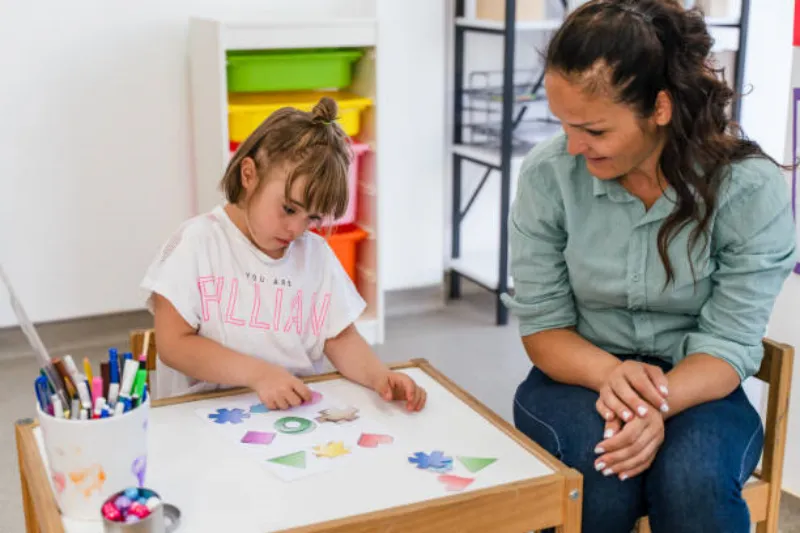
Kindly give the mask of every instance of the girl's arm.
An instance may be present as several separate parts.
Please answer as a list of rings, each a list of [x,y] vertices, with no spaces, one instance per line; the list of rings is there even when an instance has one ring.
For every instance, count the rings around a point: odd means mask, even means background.
[[[355,325],[351,324],[335,337],[326,341],[324,351],[335,368],[346,378],[374,390],[381,383],[390,371],[374,353],[372,349],[356,329]]]
[[[404,400],[408,411],[419,411],[425,406],[427,396],[426,391],[415,383],[411,377],[404,373],[392,371],[383,364],[375,354],[369,345],[359,333],[354,325],[350,324],[341,332],[337,336],[326,341],[324,349],[329,359],[336,368],[345,378],[376,391],[385,401]]]
[[[284,409],[311,399],[311,392],[304,383],[283,368],[258,358],[243,354],[225,347],[217,342],[199,335],[181,316],[169,301],[157,293],[153,293],[153,300],[156,334],[159,356],[166,364],[178,371],[199,380],[220,384],[224,386],[244,386],[255,390],[267,407]]]

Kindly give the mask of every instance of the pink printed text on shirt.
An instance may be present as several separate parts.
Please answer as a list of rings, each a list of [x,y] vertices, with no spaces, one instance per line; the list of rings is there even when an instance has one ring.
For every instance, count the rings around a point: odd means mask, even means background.
[[[310,331],[317,336],[321,334],[328,312],[331,294],[327,292],[320,295],[313,292],[310,303],[310,309],[304,310],[303,289],[287,289],[281,286],[270,290],[271,285],[254,282],[240,283],[238,278],[227,279],[222,276],[204,276],[197,279],[201,300],[202,318],[205,323],[211,320],[211,304],[215,304],[220,316],[225,323],[237,326],[296,333],[302,335]],[[237,303],[250,292],[252,296],[252,307],[248,316],[237,310]],[[273,304],[271,317],[262,310],[262,306],[267,308],[271,298]],[[223,301],[223,295],[228,298]]]

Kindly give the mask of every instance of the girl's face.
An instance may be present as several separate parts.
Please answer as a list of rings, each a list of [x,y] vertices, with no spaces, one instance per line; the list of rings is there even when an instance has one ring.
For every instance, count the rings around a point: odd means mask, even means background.
[[[651,117],[644,119],[628,106],[617,102],[602,89],[591,94],[586,91],[585,85],[576,82],[558,72],[548,71],[544,82],[551,111],[561,122],[568,139],[567,147],[570,154],[584,156],[590,174],[600,179],[612,179],[624,176],[634,171],[655,169],[663,146],[662,127],[669,122],[668,102],[660,95],[656,105],[656,111]]]
[[[306,181],[303,177],[295,179],[288,198],[285,193],[287,177],[292,168],[290,164],[276,165],[271,168],[262,185],[258,187],[258,179],[255,166],[251,159],[245,159],[242,163],[242,182],[247,194],[241,203],[241,216],[244,228],[239,227],[257,247],[272,258],[281,258],[293,240],[300,236],[313,224],[317,224],[322,219],[319,214],[308,212],[302,200]]]

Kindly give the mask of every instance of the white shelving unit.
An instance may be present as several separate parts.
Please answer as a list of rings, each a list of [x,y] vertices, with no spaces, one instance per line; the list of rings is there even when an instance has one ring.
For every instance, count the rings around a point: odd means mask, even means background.
[[[361,164],[375,165],[370,171],[375,180],[375,191],[380,190],[382,168],[380,143],[377,137],[379,115],[376,94],[376,53],[378,40],[377,21],[371,18],[349,19],[280,19],[266,18],[227,19],[191,18],[189,28],[190,82],[193,135],[194,185],[197,213],[205,212],[225,201],[218,185],[230,158],[228,127],[228,101],[226,55],[227,51],[317,48],[359,48],[366,52],[355,66],[353,82],[347,91],[371,99],[374,105],[362,114],[362,125],[358,140],[370,145],[373,154],[367,159],[362,159]],[[367,310],[357,322],[358,329],[369,343],[378,344],[384,341],[384,302],[382,286],[382,264],[380,260],[381,196],[376,194],[369,214],[371,234],[366,245],[359,248],[359,263],[370,265],[369,289],[361,291],[367,301]]]

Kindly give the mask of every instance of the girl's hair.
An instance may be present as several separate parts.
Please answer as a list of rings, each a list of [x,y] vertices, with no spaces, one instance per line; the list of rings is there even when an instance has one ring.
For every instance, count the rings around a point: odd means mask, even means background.
[[[665,178],[677,195],[676,205],[658,232],[658,251],[666,272],[667,284],[675,277],[667,252],[669,241],[691,222],[698,223],[690,235],[688,252],[692,272],[691,251],[701,234],[708,244],[709,223],[717,202],[720,187],[730,172],[730,163],[750,157],[764,157],[774,162],[755,142],[743,138],[739,127],[728,118],[726,111],[734,96],[732,89],[718,77],[709,57],[713,41],[708,32],[702,12],[698,9],[687,10],[676,0],[591,0],[571,13],[549,43],[545,59],[545,67],[582,82],[589,91],[606,90],[620,103],[630,105],[643,119],[653,114],[658,93],[664,90],[671,98],[673,107],[671,123],[666,127],[666,142],[659,164]]]
[[[348,203],[348,172],[352,154],[347,135],[336,122],[338,109],[335,101],[328,97],[322,97],[310,113],[289,107],[282,108],[272,113],[238,148],[229,163],[220,185],[230,203],[238,204],[245,194],[241,181],[241,165],[243,160],[248,157],[254,160],[259,178],[259,187],[264,183],[268,168],[285,163],[294,164],[286,182],[286,195],[289,196],[292,186],[297,178],[306,178],[302,201],[307,211],[338,219],[345,213]]]

